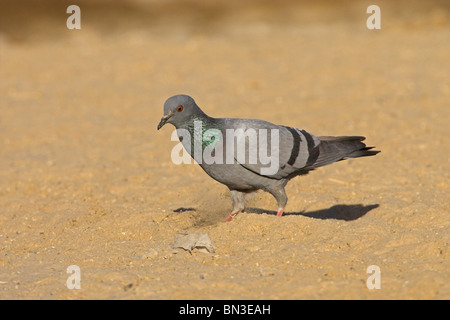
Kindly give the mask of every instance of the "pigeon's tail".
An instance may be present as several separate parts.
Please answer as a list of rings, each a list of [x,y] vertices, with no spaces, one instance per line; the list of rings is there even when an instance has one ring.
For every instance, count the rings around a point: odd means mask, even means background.
[[[375,147],[368,147],[362,142],[366,138],[361,136],[341,136],[337,137],[318,137],[321,141],[319,148],[319,155],[313,166],[315,168],[323,166],[342,160],[350,158],[355,158],[375,155],[381,151],[375,150],[370,150]]]

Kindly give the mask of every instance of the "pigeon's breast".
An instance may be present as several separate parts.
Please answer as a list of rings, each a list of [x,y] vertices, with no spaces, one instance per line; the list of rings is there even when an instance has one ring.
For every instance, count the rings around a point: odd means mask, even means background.
[[[256,174],[237,163],[233,164],[206,164],[204,163],[200,165],[205,172],[211,177],[217,181],[221,183],[226,185],[232,189],[240,190],[245,191],[252,191],[265,188],[264,187],[274,179],[272,179],[262,176]]]

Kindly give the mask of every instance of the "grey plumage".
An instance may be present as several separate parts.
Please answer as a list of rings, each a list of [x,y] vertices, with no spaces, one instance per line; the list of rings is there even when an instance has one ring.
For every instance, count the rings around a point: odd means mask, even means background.
[[[197,148],[201,148],[201,152],[210,154],[214,161],[210,162],[195,158],[206,173],[216,180],[226,185],[230,190],[233,202],[233,209],[226,221],[228,221],[245,208],[245,194],[261,189],[273,195],[278,204],[278,216],[282,215],[287,199],[284,188],[288,181],[298,175],[303,175],[319,167],[350,158],[354,158],[374,155],[380,152],[367,147],[362,141],[366,138],[359,136],[317,137],[303,130],[286,126],[279,126],[263,120],[249,119],[213,118],[207,115],[200,109],[192,98],[186,95],[177,95],[168,99],[164,105],[164,114],[158,126],[158,131],[165,123],[172,123],[177,129],[178,135],[183,145],[193,158],[198,157]],[[260,145],[265,142],[267,146],[266,150],[261,151]],[[270,163],[266,159],[273,159],[277,160]],[[229,134],[230,128],[234,135]]]

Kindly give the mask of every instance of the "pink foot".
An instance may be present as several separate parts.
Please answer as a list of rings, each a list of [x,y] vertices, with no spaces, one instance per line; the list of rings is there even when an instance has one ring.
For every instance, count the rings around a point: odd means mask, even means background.
[[[280,217],[282,216],[284,209],[280,209],[277,213],[277,216]]]
[[[231,213],[230,214],[225,220],[225,222],[229,222],[241,211],[238,211],[234,213],[233,212]]]

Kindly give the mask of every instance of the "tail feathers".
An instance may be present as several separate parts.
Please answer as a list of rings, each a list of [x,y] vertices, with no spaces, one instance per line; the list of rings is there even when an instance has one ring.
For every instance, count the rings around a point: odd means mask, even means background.
[[[375,155],[381,151],[375,150],[370,150],[375,147],[368,147],[362,142],[366,138],[361,136],[346,136],[330,137],[318,137],[321,141],[319,148],[319,155],[312,167],[315,168],[327,165],[332,163],[350,158],[355,158]]]
[[[355,151],[346,156],[343,160],[349,158],[355,158],[367,156],[372,156],[377,154],[382,151],[376,150],[370,150],[374,148],[375,147],[365,147],[363,148]]]

